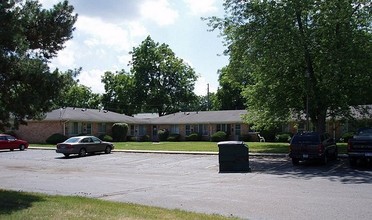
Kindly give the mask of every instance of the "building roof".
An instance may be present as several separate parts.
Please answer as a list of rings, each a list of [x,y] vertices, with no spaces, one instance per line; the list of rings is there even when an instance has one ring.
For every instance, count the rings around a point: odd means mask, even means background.
[[[105,110],[92,109],[78,108],[66,107],[68,108],[63,108],[54,110],[46,114],[45,121],[70,121],[93,122],[105,122],[120,123],[120,122],[133,124],[134,123],[143,123],[143,120],[122,114],[117,113]]]
[[[242,123],[243,121],[242,116],[248,112],[245,110],[225,110],[221,111],[210,111],[188,112],[180,112],[163,116],[156,118],[150,119],[151,124],[213,124]]]
[[[44,121],[67,121],[90,122],[103,122],[135,124],[216,124],[239,123],[243,123],[242,116],[247,113],[247,110],[234,110],[212,111],[186,112],[180,112],[159,117],[150,117],[147,115],[144,117],[133,117],[105,110],[78,108],[67,107],[67,108],[56,109],[46,114]]]

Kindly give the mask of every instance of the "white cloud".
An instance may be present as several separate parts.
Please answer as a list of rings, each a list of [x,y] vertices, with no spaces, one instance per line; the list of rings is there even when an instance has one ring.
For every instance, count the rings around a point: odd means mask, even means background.
[[[39,1],[42,5],[44,8],[50,8],[54,5],[61,1],[62,0],[39,0]]]
[[[207,95],[208,87],[208,83],[209,85],[209,92],[211,93],[215,93],[217,90],[218,89],[216,84],[213,84],[209,82],[208,81],[205,77],[200,77],[199,75],[199,77],[195,84],[195,89],[194,91],[196,95],[201,96],[205,96]]]
[[[127,66],[129,63],[130,60],[131,62],[132,56],[130,54],[125,54],[127,55],[122,55],[117,57],[118,60],[120,64],[124,65],[126,68]],[[124,69],[126,69],[125,67]]]
[[[80,84],[84,85],[91,88],[93,93],[103,93],[105,92],[104,88],[104,84],[101,82],[101,78],[105,72],[109,70],[104,70],[92,69],[94,70],[84,71],[84,70],[81,72],[77,78],[78,78]]]
[[[127,30],[115,24],[104,22],[98,18],[92,18],[84,16],[80,16],[76,24],[76,31],[82,33],[87,36],[87,37],[84,43],[89,47],[103,46],[108,47],[117,51],[129,50],[131,47],[129,39],[129,34]]]
[[[172,9],[170,4],[168,0],[147,0],[141,5],[140,6],[140,13],[143,18],[154,21],[154,22],[160,26],[164,26],[174,24],[178,17],[179,17],[179,13],[176,10]]]
[[[58,67],[59,68],[67,68],[65,69],[71,68],[76,65],[76,57],[75,52],[77,48],[75,44],[71,41],[69,41],[65,43],[65,45],[66,47],[62,50],[58,52],[58,56],[52,60],[52,62],[50,66],[53,69]]]
[[[190,9],[193,15],[202,15],[204,14],[217,12],[218,10],[217,6],[215,6],[216,2],[216,0],[184,0],[186,4]]]

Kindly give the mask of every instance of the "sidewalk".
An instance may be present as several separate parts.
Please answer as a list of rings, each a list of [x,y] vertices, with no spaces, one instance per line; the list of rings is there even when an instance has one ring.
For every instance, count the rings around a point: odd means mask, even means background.
[[[115,149],[111,152],[116,152],[135,153],[145,153],[164,154],[178,154],[197,155],[217,155],[220,153],[216,152],[194,151],[171,151],[151,150],[121,150]],[[287,157],[288,155],[289,154],[281,153],[249,153],[249,156],[260,156],[279,157]],[[27,149],[47,150],[55,150],[55,148],[45,147],[30,147]]]

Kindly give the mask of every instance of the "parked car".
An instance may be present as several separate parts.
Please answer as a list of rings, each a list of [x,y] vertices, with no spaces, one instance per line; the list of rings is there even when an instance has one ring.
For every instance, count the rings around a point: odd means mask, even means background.
[[[29,144],[27,141],[15,138],[16,137],[6,134],[0,134],[0,149],[10,149],[12,152],[14,149],[18,149],[22,151],[28,148]]]
[[[323,134],[316,132],[304,132],[296,134],[292,137],[290,144],[290,151],[289,155],[292,159],[293,165],[298,165],[300,161],[316,159],[321,161],[324,164],[326,164],[330,158],[337,159],[338,155],[338,148],[334,139],[330,138],[328,134]]]
[[[355,166],[357,164],[357,160],[360,159],[372,160],[372,128],[361,128],[363,129],[359,129],[357,133],[352,138],[348,140],[348,146],[347,150],[348,154],[349,162],[351,166]]]
[[[77,154],[81,157],[85,156],[88,153],[103,152],[107,154],[111,153],[111,152],[114,148],[113,144],[109,142],[105,142],[94,136],[79,136],[77,137],[72,137],[68,139],[62,143],[57,144],[56,149],[56,153],[61,153],[65,155],[65,157],[69,157],[72,154]]]

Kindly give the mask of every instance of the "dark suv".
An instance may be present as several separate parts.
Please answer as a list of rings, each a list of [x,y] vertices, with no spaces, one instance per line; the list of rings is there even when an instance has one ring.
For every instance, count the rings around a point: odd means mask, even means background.
[[[290,151],[289,155],[292,159],[293,165],[298,165],[300,161],[305,160],[316,159],[320,160],[323,164],[327,163],[328,159],[332,158],[333,159],[337,159],[338,155],[338,148],[333,138],[330,138],[328,134],[323,134],[316,132],[303,132],[297,134],[292,137],[290,144]]]

